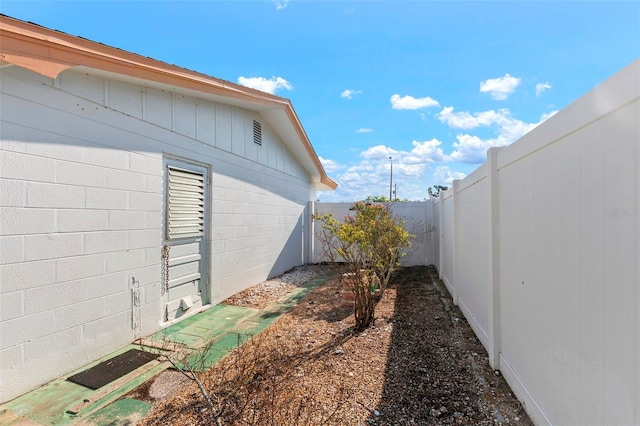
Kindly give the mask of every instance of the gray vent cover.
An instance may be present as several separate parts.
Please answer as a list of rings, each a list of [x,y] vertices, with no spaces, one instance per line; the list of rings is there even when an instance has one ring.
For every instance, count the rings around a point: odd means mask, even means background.
[[[258,145],[262,145],[262,130],[261,123],[255,120],[253,120],[253,139],[254,143]]]

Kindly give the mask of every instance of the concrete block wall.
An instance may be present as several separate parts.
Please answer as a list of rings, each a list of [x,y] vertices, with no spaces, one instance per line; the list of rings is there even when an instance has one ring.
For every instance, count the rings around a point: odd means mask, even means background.
[[[208,165],[212,172],[209,275],[213,303],[303,262],[302,220],[306,204],[314,194],[309,178],[271,128],[262,123],[264,132],[262,148],[252,143],[252,119],[261,119],[255,112],[90,73],[67,70],[54,81],[17,67],[4,67],[1,71],[0,179],[0,401],[8,400],[38,385],[85,364],[161,327],[160,265],[163,236],[163,156],[168,154]],[[132,303],[132,287],[139,289],[142,304],[135,313]],[[132,328],[134,313],[140,316],[140,324]]]

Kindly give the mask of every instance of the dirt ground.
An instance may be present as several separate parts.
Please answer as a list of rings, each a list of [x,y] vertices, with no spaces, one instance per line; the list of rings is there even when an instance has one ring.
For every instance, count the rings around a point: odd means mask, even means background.
[[[501,375],[491,370],[485,351],[457,307],[453,306],[449,295],[432,267],[410,267],[398,270],[376,308],[375,326],[359,333],[354,332],[353,311],[337,278],[314,290],[299,304],[267,329],[236,350],[199,378],[210,394],[221,425],[434,425],[465,424],[483,425],[506,424],[533,425]],[[194,425],[215,424],[212,412],[193,381],[178,381],[172,394],[153,399],[154,407],[140,425]],[[245,294],[269,294],[258,288]],[[235,297],[235,303],[242,304],[241,298]]]

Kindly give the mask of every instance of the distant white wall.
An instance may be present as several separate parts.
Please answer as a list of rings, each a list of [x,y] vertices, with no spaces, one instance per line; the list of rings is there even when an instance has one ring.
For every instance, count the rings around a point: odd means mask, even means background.
[[[426,265],[432,262],[427,258],[428,250],[428,229],[429,217],[431,212],[428,206],[429,202],[396,202],[392,204],[392,210],[393,214],[402,219],[405,223],[406,229],[416,237],[411,241],[412,246],[406,250],[407,255],[401,259],[401,265],[405,266],[420,265]]]
[[[65,71],[55,81],[15,67],[3,67],[1,71],[0,176],[0,401],[5,401],[161,328],[160,266],[163,237],[163,155],[168,154],[210,165],[212,175],[209,258],[212,303],[304,262],[305,247],[302,232],[307,203],[316,193],[303,169],[263,120],[263,147],[252,143],[252,121],[260,115],[232,106],[74,71]],[[140,328],[132,329],[132,279],[138,280],[142,299]]]
[[[580,425],[640,425],[640,61],[636,61],[510,146],[488,151],[488,161],[464,180],[458,181],[440,199],[443,228],[440,271],[457,303],[487,349],[493,368],[500,369],[536,424]]]
[[[429,233],[429,225],[433,220],[429,202],[394,202],[392,205],[392,211],[394,215],[404,220],[406,229],[416,237],[412,241],[412,247],[405,249],[406,256],[401,259],[401,265],[405,266],[433,264],[433,260],[427,259],[428,252],[430,248]],[[353,205],[353,203],[317,203],[310,203],[312,213],[323,214],[327,214],[331,213],[336,219],[341,220],[348,215],[353,215],[353,212],[349,210]],[[311,251],[313,254],[313,264],[329,260],[324,252],[320,242],[317,238],[311,241],[312,247]],[[316,222],[312,226],[319,227],[320,223]],[[321,229],[314,229],[316,236]]]

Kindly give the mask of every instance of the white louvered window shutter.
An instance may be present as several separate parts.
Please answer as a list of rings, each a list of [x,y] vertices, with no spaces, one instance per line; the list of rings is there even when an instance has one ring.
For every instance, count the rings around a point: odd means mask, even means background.
[[[168,166],[168,170],[167,239],[172,240],[182,238],[190,238],[203,236],[204,230],[204,177],[202,173],[195,172]]]

